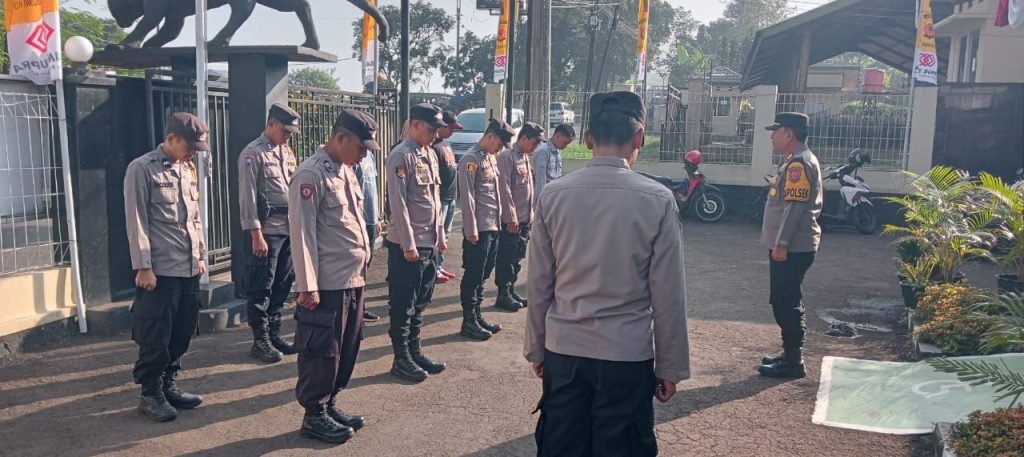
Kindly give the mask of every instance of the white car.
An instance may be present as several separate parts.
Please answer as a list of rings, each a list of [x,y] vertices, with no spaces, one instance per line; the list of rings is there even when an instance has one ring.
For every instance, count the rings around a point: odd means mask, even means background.
[[[561,102],[552,102],[550,106],[549,117],[551,126],[553,127],[562,124],[574,125],[575,121],[575,114],[567,103]]]
[[[462,111],[457,117],[458,122],[465,128],[463,130],[454,132],[452,136],[448,139],[458,162],[471,146],[479,141],[483,136],[488,124],[489,118],[484,108],[476,108]],[[524,122],[525,114],[523,110],[519,109],[512,109],[512,125],[517,135]]]

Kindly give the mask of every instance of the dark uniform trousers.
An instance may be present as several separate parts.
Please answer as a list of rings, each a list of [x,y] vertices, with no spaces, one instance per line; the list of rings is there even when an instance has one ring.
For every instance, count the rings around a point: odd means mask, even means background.
[[[320,302],[316,309],[312,310],[297,305],[294,317],[297,323],[294,345],[298,353],[298,379],[296,387],[296,397],[301,406],[310,407],[326,403],[332,394],[346,387],[351,379],[361,343],[363,328],[364,288],[319,291]]]
[[[264,235],[268,248],[267,257],[258,257],[248,248],[246,257],[248,276],[247,288],[248,316],[249,325],[253,327],[265,327],[271,323],[280,321],[284,303],[290,293],[295,277],[293,269],[289,236],[281,235]],[[247,247],[253,245],[250,233],[245,231],[245,242]]]
[[[478,235],[478,240],[475,245],[463,239],[463,262],[464,274],[461,282],[460,299],[463,307],[479,306],[483,296],[483,282],[490,277],[496,265],[499,231],[480,231]]]
[[[653,456],[657,455],[657,444],[654,432],[654,413],[652,401],[656,383],[653,360],[638,362],[615,362],[558,354],[546,350],[543,365],[543,396],[538,405],[541,414],[534,434],[539,457],[605,456],[626,457]]]
[[[199,305],[199,275],[187,278],[158,276],[156,286],[153,291],[137,288],[136,296],[131,309],[133,318],[132,329],[132,338],[139,346],[139,354],[133,370],[134,381],[138,384],[157,378],[165,374],[172,378],[181,370],[180,359],[187,350],[197,329]]]
[[[815,258],[815,252],[805,253],[788,253],[786,262],[777,262],[770,259],[770,301],[775,319],[781,330],[784,351],[800,350],[804,342],[805,334],[804,308],[802,302],[802,283]]]
[[[515,234],[502,230],[499,236],[496,258],[495,275],[496,286],[511,285],[515,284],[522,269],[521,262],[526,256],[530,227],[530,223],[520,223],[519,228],[519,233]]]
[[[388,262],[389,316],[390,320],[389,333],[392,343],[419,338],[423,320],[422,315],[424,310],[431,302],[437,276],[436,257],[436,250],[432,248],[418,248],[420,260],[412,262],[406,261],[400,245],[388,242]]]

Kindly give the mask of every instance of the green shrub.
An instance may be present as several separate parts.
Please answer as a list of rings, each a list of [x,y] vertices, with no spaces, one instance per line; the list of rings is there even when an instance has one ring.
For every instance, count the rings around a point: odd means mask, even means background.
[[[972,312],[974,306],[987,300],[982,290],[961,284],[939,284],[926,287],[924,294],[920,297],[917,312],[923,323],[917,330],[918,337],[925,341],[931,342],[939,346],[945,354],[954,356],[987,354],[996,353],[998,348],[984,346],[984,335],[992,329],[993,321],[990,317]]]
[[[952,447],[961,455],[965,457],[1012,457],[1024,455],[1024,404],[1011,408],[1000,408],[993,412],[976,411],[970,414],[966,421],[954,424],[952,432]]]

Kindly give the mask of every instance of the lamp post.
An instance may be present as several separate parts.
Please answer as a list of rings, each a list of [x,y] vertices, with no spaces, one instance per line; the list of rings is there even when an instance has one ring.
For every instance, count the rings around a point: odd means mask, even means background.
[[[64,45],[64,50],[65,54],[72,63],[72,68],[78,76],[86,73],[87,63],[92,57],[94,52],[93,44],[86,38],[81,36],[73,36],[66,41]]]

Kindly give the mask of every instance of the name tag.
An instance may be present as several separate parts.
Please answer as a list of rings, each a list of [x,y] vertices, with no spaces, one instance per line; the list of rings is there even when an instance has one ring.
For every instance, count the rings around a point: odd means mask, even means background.
[[[174,188],[175,184],[172,182],[156,182],[152,184],[154,188]]]

